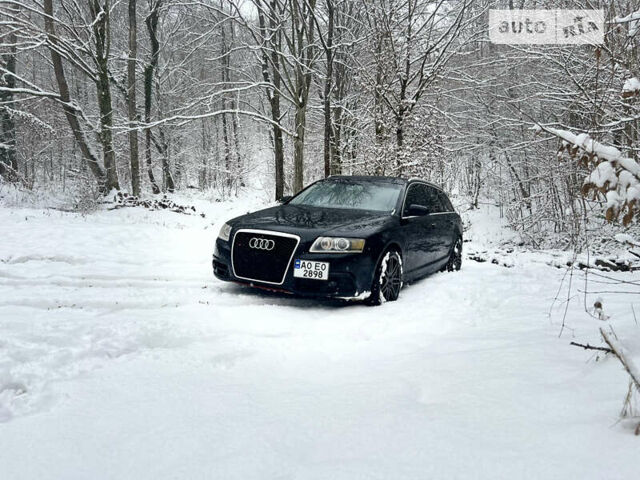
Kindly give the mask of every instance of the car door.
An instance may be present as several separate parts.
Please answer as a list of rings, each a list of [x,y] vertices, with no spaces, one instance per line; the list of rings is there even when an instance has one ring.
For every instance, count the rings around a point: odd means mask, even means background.
[[[454,243],[457,238],[456,231],[456,224],[457,216],[450,201],[444,192],[438,191],[440,202],[443,208],[443,214],[442,212],[443,220],[442,241],[447,255],[450,253]]]
[[[440,191],[436,188],[429,185],[425,185],[427,202],[430,214],[428,215],[429,219],[429,235],[431,239],[431,248],[432,250],[431,261],[434,262],[433,269],[436,270],[441,266],[442,260],[446,259],[449,253],[448,246],[448,233],[449,229],[447,217],[447,213],[441,200]]]
[[[405,273],[416,272],[437,260],[436,244],[437,240],[434,234],[436,232],[433,227],[434,218],[431,214],[421,215],[411,215],[408,208],[412,205],[417,205],[430,210],[430,199],[428,193],[426,184],[416,182],[410,184],[407,190],[403,206],[402,217],[402,226],[404,233],[406,246],[405,257]]]

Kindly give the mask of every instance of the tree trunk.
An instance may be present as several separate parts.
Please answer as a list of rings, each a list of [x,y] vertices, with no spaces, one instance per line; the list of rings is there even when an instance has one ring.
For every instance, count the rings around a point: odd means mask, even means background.
[[[275,172],[275,194],[276,200],[280,200],[284,195],[284,155],[283,136],[281,128],[277,125],[274,125],[273,129],[274,139],[274,150]],[[273,116],[280,118],[279,101],[278,98],[277,106],[273,110]]]
[[[295,120],[295,128],[296,136],[294,140],[294,175],[293,188],[294,194],[302,190],[304,186],[303,170],[304,170],[304,144],[306,115],[306,104],[298,104],[296,107]]]
[[[12,114],[9,110],[9,106],[14,102],[13,93],[9,91],[0,92],[0,127],[1,131],[0,144],[0,175],[6,180],[17,180],[18,170],[16,151],[16,132],[15,121]],[[16,36],[13,30],[6,37],[6,43],[9,45],[8,52],[2,55],[1,62],[6,70],[11,73],[2,76],[4,85],[10,89],[15,88],[15,77],[11,75],[16,73]],[[13,10],[17,10],[17,7],[8,6]]]
[[[244,186],[242,158],[240,152],[239,125],[239,118],[237,113],[231,114],[231,121],[234,151],[236,174],[236,190],[238,186]],[[231,84],[231,56],[229,51],[226,57],[225,67],[226,73],[226,80],[227,84]],[[231,37],[230,44],[235,46],[236,40],[234,22],[230,22],[230,31]],[[238,99],[231,95],[230,102],[231,110],[236,111],[238,107]]]
[[[262,69],[264,81],[268,84],[273,82],[273,87],[267,90],[273,123],[272,127],[275,171],[275,199],[280,200],[284,194],[284,158],[283,133],[280,124],[281,119],[280,90],[282,82],[278,49],[281,38],[281,33],[276,22],[276,0],[272,0],[269,5],[270,30],[267,35],[265,17],[262,7],[258,7],[258,17],[261,36],[270,47],[262,49]],[[271,80],[270,67],[273,74]]]
[[[110,44],[110,0],[106,0],[102,6],[97,0],[90,0],[90,8],[93,20],[93,28],[96,50],[97,76],[96,86],[101,128],[99,136],[103,151],[103,159],[106,172],[106,191],[114,189],[119,190],[119,186],[115,154],[113,147],[113,136],[112,132],[113,120],[113,115],[108,63]]]
[[[296,51],[295,82],[295,91],[296,95],[295,102],[295,126],[296,136],[294,140],[294,173],[293,188],[294,194],[302,190],[304,186],[304,144],[306,124],[306,115],[310,86],[312,77],[314,35],[315,30],[312,23],[312,12],[315,8],[316,0],[305,0],[300,9],[292,7],[292,36]]]
[[[206,130],[206,119],[202,119],[201,124],[201,139],[202,157],[200,170],[199,175],[199,188],[204,191],[208,186],[207,182],[208,176],[208,144],[207,137],[208,139],[208,134]]]
[[[324,172],[325,178],[334,173],[332,170],[332,158],[333,148],[332,150],[333,137],[331,107],[331,102],[333,75],[333,68],[334,54],[333,49],[334,13],[333,0],[326,0],[328,18],[327,37],[325,46],[326,66],[326,77],[325,77],[323,105],[324,113]]]
[[[129,0],[128,10],[129,20],[129,56],[127,64],[128,110],[129,127],[130,127],[129,135],[130,157],[132,191],[133,195],[139,196],[141,192],[140,183],[139,149],[137,123],[136,84],[137,43],[136,0]]]
[[[231,151],[228,130],[227,114],[223,112],[221,116],[222,126],[222,134],[224,150],[224,160],[225,178],[226,176],[225,184],[227,188],[231,189],[232,178]],[[221,23],[220,27],[221,47],[221,60],[223,68],[221,70],[222,89],[226,89],[227,85],[227,72],[228,68],[227,63],[229,54],[226,39],[226,35],[224,23]],[[226,94],[221,95],[221,110],[224,112],[226,109]]]
[[[395,155],[396,159],[396,169],[395,174],[399,176],[403,175],[405,155],[404,154],[404,112],[401,108],[396,118],[396,151]]]
[[[228,135],[228,126],[226,114],[223,113],[221,116],[222,126],[222,133],[224,156],[224,160],[225,184],[227,188],[231,188],[231,158],[230,145]],[[225,103],[223,98],[222,101],[222,108],[225,109]]]
[[[383,60],[383,51],[384,37],[380,36],[376,42],[376,50],[375,54],[376,64],[376,71],[374,91],[374,115],[376,146],[381,147],[384,141],[384,124],[382,119],[384,113],[382,93],[384,87],[383,83],[384,79]]]
[[[270,95],[271,115],[274,122],[273,127],[274,156],[275,168],[275,199],[280,200],[284,195],[284,154],[283,133],[279,123],[281,120],[280,90],[281,86],[281,74],[277,67],[278,63],[274,63],[273,80],[274,88]],[[277,62],[277,51],[272,52],[273,61]]]
[[[163,185],[166,191],[173,193],[175,190],[175,185],[174,178],[170,170],[168,153],[169,155],[169,148],[162,128],[158,128],[158,137],[155,141],[156,147],[161,156],[162,169],[163,175]]]
[[[159,194],[160,190],[154,177],[152,165],[152,148],[151,150],[152,136],[151,127],[148,126],[151,120],[151,112],[153,92],[153,84],[154,72],[157,61],[159,46],[155,32],[157,28],[158,18],[158,11],[161,5],[161,0],[154,1],[150,0],[149,5],[150,12],[145,21],[149,35],[151,46],[151,57],[149,63],[145,66],[144,75],[145,107],[144,105],[145,115],[145,122],[147,126],[145,129],[145,154],[147,171],[152,188],[153,194]]]
[[[331,150],[331,173],[335,175],[340,175],[342,172],[342,157],[341,152],[342,134],[340,122],[342,118],[340,106],[334,113],[334,120],[332,129]]]
[[[336,50],[333,61],[334,66],[333,70],[334,74],[332,100],[334,104],[333,109],[332,137],[331,146],[332,150],[331,157],[332,164],[331,168],[332,174],[342,174],[342,168],[343,154],[345,139],[349,139],[349,134],[344,125],[345,118],[344,111],[345,98],[348,87],[348,79],[352,76],[347,73],[346,63],[348,62],[346,56],[338,56],[339,50]],[[340,38],[337,42],[340,43]]]
[[[53,0],[43,0],[43,7],[45,15],[44,21],[47,34],[48,40],[54,48],[50,48],[50,52],[56,80],[58,85],[59,93],[65,115],[73,133],[76,142],[80,148],[81,152],[91,171],[98,183],[100,191],[105,193],[105,174],[98,162],[96,157],[91,150],[87,142],[84,132],[81,127],[76,109],[72,105],[68,84],[66,80],[61,56],[55,48],[59,44],[55,31],[53,16]]]
[[[397,150],[400,154],[402,150],[404,145],[404,132],[403,119],[401,115],[400,114],[397,118],[396,131],[396,140]]]
[[[242,158],[240,154],[239,124],[237,114],[233,114],[231,117],[232,125],[232,131],[234,146],[235,157],[236,179],[236,186],[244,186],[243,171],[243,165]],[[237,108],[237,103],[235,99],[232,100],[231,108],[234,110]]]

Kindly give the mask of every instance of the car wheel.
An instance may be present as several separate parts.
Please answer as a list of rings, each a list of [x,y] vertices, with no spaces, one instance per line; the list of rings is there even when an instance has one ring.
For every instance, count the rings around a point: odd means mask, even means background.
[[[458,238],[452,250],[448,261],[446,267],[447,271],[451,272],[454,271],[458,271],[461,269],[462,261],[462,239]]]
[[[399,252],[395,250],[389,250],[384,255],[377,268],[374,276],[371,294],[367,301],[371,305],[379,305],[387,301],[395,301],[399,296],[403,283],[403,275],[402,260]]]

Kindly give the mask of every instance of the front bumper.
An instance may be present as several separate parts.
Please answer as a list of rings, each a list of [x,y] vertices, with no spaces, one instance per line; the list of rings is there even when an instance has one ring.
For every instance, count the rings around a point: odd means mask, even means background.
[[[235,277],[231,260],[231,244],[217,238],[212,263],[214,275],[219,279],[225,281],[231,281],[260,288],[284,292],[301,296],[350,298],[361,297],[370,291],[377,259],[366,253],[344,254],[313,254],[308,252],[308,247],[307,243],[301,243],[296,249],[293,256],[293,260],[297,259],[330,262],[328,280],[321,280],[297,278],[293,276],[293,262],[289,266],[282,284],[275,285],[258,281],[250,281]]]

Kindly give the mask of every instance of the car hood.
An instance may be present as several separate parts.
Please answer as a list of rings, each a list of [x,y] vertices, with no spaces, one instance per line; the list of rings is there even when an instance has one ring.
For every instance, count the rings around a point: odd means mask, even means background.
[[[381,228],[393,218],[390,214],[382,212],[326,208],[297,205],[280,205],[255,212],[236,218],[229,223],[235,228],[250,228],[272,230],[297,234],[307,232],[315,234],[329,234],[349,236],[355,236],[360,235],[365,236]]]

